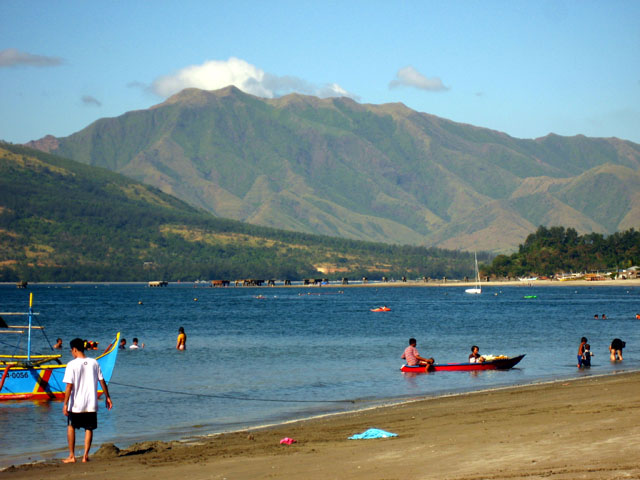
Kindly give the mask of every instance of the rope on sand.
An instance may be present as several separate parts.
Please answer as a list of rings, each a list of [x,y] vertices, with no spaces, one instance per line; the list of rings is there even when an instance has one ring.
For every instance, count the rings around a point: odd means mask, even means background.
[[[151,391],[183,395],[192,396],[212,398],[245,401],[268,402],[291,403],[355,403],[355,400],[311,400],[289,399],[275,399],[265,398],[243,397],[227,395],[220,395],[196,393],[172,390],[141,386],[110,381],[108,385],[115,385]]]

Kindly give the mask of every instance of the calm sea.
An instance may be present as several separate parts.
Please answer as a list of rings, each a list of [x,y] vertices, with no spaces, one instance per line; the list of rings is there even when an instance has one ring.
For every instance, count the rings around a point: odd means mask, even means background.
[[[482,296],[466,295],[462,287],[276,288],[235,287],[215,289],[185,284],[153,289],[142,285],[35,285],[25,292],[12,285],[0,286],[0,311],[26,311],[29,291],[34,293],[34,307],[51,343],[59,336],[65,340],[64,361],[70,360],[67,341],[76,336],[97,341],[105,348],[119,330],[129,343],[138,336],[145,349],[120,351],[110,389],[115,407],[109,412],[102,408],[93,445],[110,442],[122,447],[141,440],[182,438],[385,403],[390,400],[437,395],[640,368],[640,323],[634,316],[640,309],[640,288],[607,286],[589,287],[484,287]],[[66,424],[61,402],[0,402],[0,466],[64,454]],[[472,343],[480,346],[481,354],[527,354],[513,371],[445,372],[411,376],[400,373],[401,356],[409,337],[417,338],[420,353],[443,363],[466,361]],[[590,371],[577,371],[575,359],[580,337],[587,336],[595,354]],[[627,342],[623,364],[611,365],[607,345],[617,336]],[[188,349],[184,352],[174,350],[178,327],[183,326],[188,334]],[[43,336],[35,333],[34,350],[45,353],[49,347]],[[0,351],[9,351],[10,338],[0,336]],[[391,306],[392,312],[374,313],[369,309],[382,305]],[[593,319],[605,313],[608,320]]]

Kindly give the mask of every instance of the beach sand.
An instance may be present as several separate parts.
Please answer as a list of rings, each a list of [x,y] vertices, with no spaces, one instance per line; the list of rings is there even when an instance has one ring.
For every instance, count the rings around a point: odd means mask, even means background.
[[[522,479],[607,479],[640,478],[640,372],[602,376],[590,375],[578,379],[414,401],[351,413],[335,415],[261,429],[221,435],[184,442],[144,442],[120,451],[114,446],[102,445],[89,464],[62,465],[59,461],[11,468],[0,473],[6,480],[79,478],[106,479],[294,479],[326,480],[331,479]],[[398,434],[395,438],[368,440],[350,440],[346,438],[369,428],[379,428]],[[279,445],[282,437],[292,437],[298,442],[290,446]],[[60,443],[65,444],[65,430],[60,430]],[[100,442],[99,428],[94,441]]]

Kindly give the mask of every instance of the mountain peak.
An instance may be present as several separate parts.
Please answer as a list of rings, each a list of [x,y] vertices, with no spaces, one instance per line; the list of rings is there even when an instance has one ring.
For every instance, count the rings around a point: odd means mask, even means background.
[[[59,140],[54,136],[49,134],[42,138],[37,140],[32,140],[25,144],[25,146],[39,150],[44,152],[49,153],[57,149],[59,145]]]
[[[174,104],[205,105],[215,98],[230,97],[239,97],[249,95],[232,85],[216,90],[204,90],[197,88],[186,88],[168,98],[168,99],[152,108]]]

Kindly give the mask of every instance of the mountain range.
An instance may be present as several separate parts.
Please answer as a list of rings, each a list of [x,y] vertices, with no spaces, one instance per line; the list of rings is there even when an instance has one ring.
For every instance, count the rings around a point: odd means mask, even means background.
[[[553,134],[537,139],[516,139],[504,133],[452,121],[415,111],[400,103],[379,105],[361,104],[349,98],[319,98],[295,94],[273,99],[258,98],[231,87],[215,91],[187,89],[148,109],[128,112],[118,117],[101,119],[65,138],[48,137],[28,143],[31,147],[126,175],[218,216],[269,227],[369,241],[480,251],[511,252],[539,225],[561,225],[574,228],[580,233],[611,233],[640,225],[640,144],[614,138],[563,137]]]

